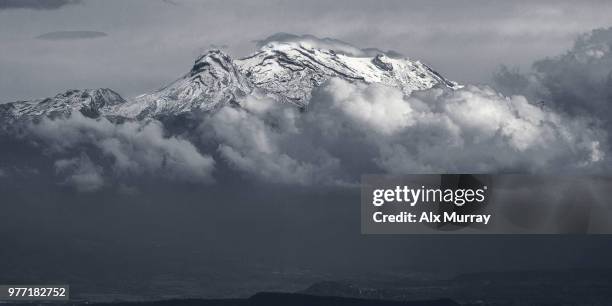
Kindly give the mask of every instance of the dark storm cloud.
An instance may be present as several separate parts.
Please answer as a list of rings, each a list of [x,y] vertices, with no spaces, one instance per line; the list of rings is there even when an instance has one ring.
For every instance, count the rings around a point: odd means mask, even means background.
[[[532,65],[532,70],[522,74],[517,70],[503,67],[496,75],[495,80],[496,87],[506,94],[525,94],[533,100],[541,101],[549,106],[574,115],[587,116],[598,119],[606,126],[608,133],[612,136],[612,28],[606,29],[597,29],[582,35],[576,40],[572,48],[561,55],[549,57],[537,61]]]
[[[53,9],[57,9],[67,5],[77,4],[83,2],[80,0],[0,0],[0,10],[5,9],[36,9],[40,10]]]
[[[95,31],[56,31],[42,34],[36,37],[37,39],[48,40],[72,40],[87,39],[98,38],[108,36],[108,34],[103,32]]]

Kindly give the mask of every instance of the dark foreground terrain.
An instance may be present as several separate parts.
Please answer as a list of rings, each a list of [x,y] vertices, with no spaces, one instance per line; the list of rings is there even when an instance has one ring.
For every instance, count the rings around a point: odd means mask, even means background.
[[[118,306],[125,305],[132,306],[151,305],[160,306],[173,305],[234,306],[345,306],[375,305],[440,306],[453,305],[474,306],[478,305],[499,306],[529,305],[568,306],[607,306],[612,305],[612,269],[596,269],[594,270],[547,270],[503,272],[487,272],[463,274],[445,279],[418,280],[407,278],[396,279],[325,281],[315,283],[303,290],[293,293],[261,292],[246,298],[224,298],[214,299],[193,297],[188,299],[167,297],[129,301],[118,298],[104,302],[95,302],[75,296],[75,300],[65,303],[24,303],[28,305],[38,304],[43,305],[68,305],[79,306],[83,305]]]
[[[258,293],[249,298],[243,299],[178,299],[158,301],[128,302],[99,303],[79,302],[57,303],[17,303],[17,305],[73,305],[120,306],[124,305],[129,306],[143,306],[147,305],[160,306],[193,306],[197,305],[206,306],[367,306],[375,306],[379,305],[384,306],[458,306],[459,304],[449,299],[428,300],[418,301],[394,301],[356,298],[336,297],[330,297],[291,293],[265,293]],[[11,303],[0,303],[4,305],[10,305]]]
[[[397,306],[454,306],[459,304],[449,299],[445,299],[426,301],[393,301],[336,297],[325,297],[301,294],[283,293],[259,293],[247,299],[227,299],[209,300],[199,299],[173,300],[150,302],[117,303],[103,304],[89,304],[92,305],[104,305],[113,306],[124,305],[135,306],[144,305],[167,306],[173,305],[184,306],[200,305],[205,306],[296,306],[364,306],[368,305]]]

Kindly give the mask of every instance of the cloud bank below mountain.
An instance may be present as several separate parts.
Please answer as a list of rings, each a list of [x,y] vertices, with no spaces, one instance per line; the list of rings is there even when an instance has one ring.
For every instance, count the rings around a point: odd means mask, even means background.
[[[295,109],[264,99],[249,98],[242,108],[225,108],[205,119],[200,128],[206,141],[213,139],[219,144],[218,149],[222,158],[237,169],[269,181],[306,184],[327,183],[356,183],[362,173],[401,173],[522,172],[527,173],[550,172],[589,172],[601,165],[606,157],[604,132],[592,127],[587,119],[572,119],[531,103],[521,96],[505,97],[490,89],[472,86],[456,91],[433,89],[417,93],[406,99],[398,89],[375,85],[353,84],[335,78],[316,92],[306,113],[302,114]]]
[[[120,182],[126,179],[142,177],[155,177],[159,179],[192,183],[209,183],[213,181],[212,174],[214,160],[209,156],[203,154],[190,142],[180,137],[166,135],[162,124],[158,121],[140,122],[112,123],[104,118],[96,120],[85,117],[79,113],[73,113],[69,118],[45,119],[28,127],[25,136],[42,147],[47,155],[56,159],[55,164],[56,173],[64,184],[73,186],[79,191],[96,191],[104,186],[107,179],[111,183],[116,181]]]
[[[606,133],[587,119],[563,115],[543,106],[534,105],[522,96],[506,97],[487,87],[468,86],[458,90],[432,89],[415,93],[407,98],[399,89],[378,85],[356,84],[333,78],[314,92],[307,111],[266,98],[249,95],[240,106],[228,105],[216,111],[194,119],[197,127],[172,135],[159,120],[114,123],[105,119],[91,119],[74,112],[69,118],[46,119],[30,125],[22,136],[37,144],[43,153],[54,161],[55,175],[59,184],[71,186],[78,191],[89,192],[112,186],[121,186],[140,177],[190,183],[207,184],[215,181],[214,168],[222,164],[240,176],[267,183],[308,186],[339,186],[356,185],[363,173],[493,173],[504,172],[533,173],[592,173],[608,168]]]

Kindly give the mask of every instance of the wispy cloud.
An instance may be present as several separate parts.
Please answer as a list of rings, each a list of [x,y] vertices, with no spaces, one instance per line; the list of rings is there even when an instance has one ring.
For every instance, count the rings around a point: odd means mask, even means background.
[[[177,2],[172,0],[162,0],[162,2],[163,2],[170,5],[176,6],[180,6],[181,5]]]
[[[56,31],[42,34],[36,37],[37,39],[48,40],[70,40],[89,39],[98,38],[108,36],[108,34],[103,32],[95,31]]]
[[[5,9],[37,9],[41,10],[50,9],[57,9],[67,5],[77,4],[83,2],[80,0],[0,0],[0,10]]]

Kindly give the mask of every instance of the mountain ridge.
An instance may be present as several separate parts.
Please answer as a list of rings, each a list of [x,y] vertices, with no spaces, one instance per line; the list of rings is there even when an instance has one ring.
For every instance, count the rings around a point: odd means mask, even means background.
[[[107,112],[115,106],[126,103],[126,100],[113,90],[108,88],[96,88],[94,89],[70,89],[51,97],[26,101],[19,101],[0,104],[0,115],[6,119],[18,119],[22,117],[39,118],[44,116],[49,117],[53,117],[67,115],[74,111],[79,111],[87,117],[97,117]]]
[[[112,90],[104,88],[66,91],[51,98],[13,102],[0,105],[0,116],[12,118],[10,119],[52,117],[78,111],[89,117],[117,117],[131,119],[156,118],[198,112],[209,112],[228,104],[240,105],[240,101],[248,95],[265,96],[282,103],[288,103],[304,109],[309,104],[313,90],[333,78],[340,78],[350,82],[384,85],[399,88],[406,96],[415,91],[437,87],[456,89],[462,86],[447,79],[425,64],[405,58],[395,58],[380,52],[373,56],[365,54],[355,55],[319,47],[310,35],[308,40],[269,41],[262,45],[258,51],[246,57],[235,59],[219,49],[209,50],[198,57],[188,72],[170,84],[154,92],[137,96],[132,99],[125,99]],[[328,45],[331,40],[324,40]]]

